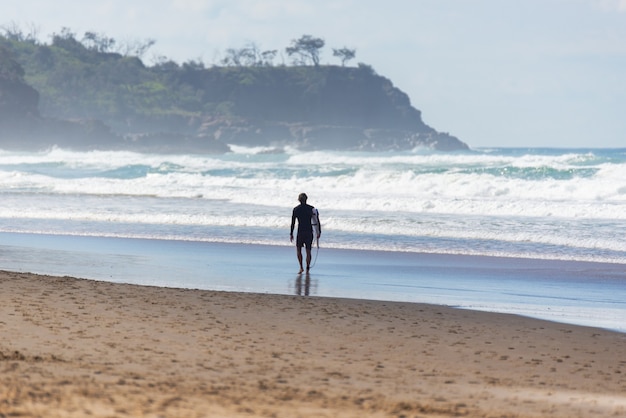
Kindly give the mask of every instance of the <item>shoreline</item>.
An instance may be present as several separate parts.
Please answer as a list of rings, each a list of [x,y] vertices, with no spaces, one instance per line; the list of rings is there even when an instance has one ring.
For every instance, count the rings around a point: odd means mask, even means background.
[[[323,249],[309,278],[298,275],[293,247],[157,240],[0,233],[0,266],[6,270],[31,272],[56,276],[84,277],[112,282],[177,288],[289,295],[307,294],[313,296],[423,303],[450,306],[480,311],[501,312],[626,332],[626,268],[616,264],[436,254]]]
[[[418,303],[166,288],[1,271],[0,328],[4,338],[0,343],[0,414],[50,417],[165,416],[193,417],[212,416],[339,417],[384,416],[441,417],[445,416],[590,417],[622,416],[626,410],[626,334],[505,314],[480,312]]]

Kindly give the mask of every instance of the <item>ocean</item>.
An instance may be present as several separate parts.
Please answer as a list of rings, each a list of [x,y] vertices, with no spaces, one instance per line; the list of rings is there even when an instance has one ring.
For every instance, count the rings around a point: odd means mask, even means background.
[[[319,209],[324,228],[323,247],[336,248],[559,259],[626,263],[626,150],[484,149],[461,153],[438,153],[427,151],[388,153],[304,152],[270,153],[265,149],[235,148],[236,152],[224,155],[149,155],[127,152],[75,152],[58,149],[39,153],[0,152],[0,232],[12,232],[287,245],[291,212],[301,191],[309,194],[309,203]]]
[[[296,263],[289,240],[291,213],[300,192],[307,192],[310,204],[319,209],[323,230],[316,268],[323,272],[328,266],[323,257],[330,251],[349,251],[355,254],[400,254],[407,258],[428,255],[467,256],[611,265],[612,300],[623,301],[611,323],[626,322],[626,195],[626,149],[557,149],[483,148],[464,152],[446,153],[424,150],[384,153],[287,150],[281,153],[269,148],[232,147],[234,152],[222,155],[143,154],[124,151],[77,152],[57,148],[35,153],[0,151],[0,251],[0,268],[35,271],[38,265],[20,259],[16,247],[31,249],[53,237],[67,247],[69,236],[95,247],[110,239],[139,242],[184,243],[189,246],[238,244],[238,248],[289,248],[289,261]],[[158,285],[225,288],[219,285],[180,284],[173,274],[171,280],[164,278]],[[592,271],[586,281],[600,289],[604,283]],[[93,270],[57,271],[61,274],[99,275]],[[248,290],[244,280],[234,287],[226,290]],[[402,275],[404,285],[411,286],[411,274]],[[16,244],[21,237],[30,237],[28,243]],[[252,291],[275,291],[253,286]],[[438,302],[448,304],[445,295]],[[366,297],[377,298],[376,291]],[[464,305],[456,299],[451,304]]]

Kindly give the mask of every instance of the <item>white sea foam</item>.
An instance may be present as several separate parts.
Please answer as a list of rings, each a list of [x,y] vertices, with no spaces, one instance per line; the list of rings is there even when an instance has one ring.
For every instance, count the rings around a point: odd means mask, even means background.
[[[116,225],[153,225],[153,235],[173,236],[189,234],[189,229],[177,233],[173,227],[265,228],[271,231],[283,231],[288,227],[290,210],[298,193],[305,190],[319,209],[330,237],[329,243],[335,247],[448,251],[505,255],[550,252],[558,257],[620,260],[626,258],[626,249],[620,229],[626,216],[626,157],[624,152],[566,151],[523,152],[519,150],[444,154],[420,151],[401,153],[299,152],[292,150],[282,154],[268,153],[266,148],[239,148],[234,153],[223,155],[165,155],[112,151],[75,152],[59,149],[38,153],[0,152],[0,190],[5,204],[0,210],[0,219],[49,222],[71,229],[77,222]],[[226,241],[234,239],[223,229],[219,239]]]

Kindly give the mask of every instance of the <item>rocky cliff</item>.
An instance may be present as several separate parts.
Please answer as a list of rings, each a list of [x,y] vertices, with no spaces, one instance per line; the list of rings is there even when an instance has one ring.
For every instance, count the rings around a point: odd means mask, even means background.
[[[213,137],[230,144],[255,145],[261,143],[279,146],[288,145],[307,150],[324,149],[376,151],[383,150],[402,150],[424,147],[445,151],[467,149],[467,145],[448,134],[438,132],[423,122],[420,111],[413,107],[407,95],[393,86],[390,80],[374,74],[369,67],[349,68],[327,66],[304,68],[268,68],[249,70],[240,69],[234,72],[248,81],[231,88],[232,94],[222,98],[232,104],[232,111],[237,117],[213,117],[209,115],[202,120],[198,130],[201,134]],[[213,82],[217,85],[227,85],[231,69],[214,71]]]
[[[230,145],[290,147],[306,150],[357,150],[361,151],[404,150],[422,147],[445,151],[469,149],[467,145],[454,136],[437,131],[422,121],[421,112],[412,106],[408,96],[365,64],[355,67],[319,66],[206,67],[198,65],[168,63],[147,67],[137,58],[93,51],[74,41],[48,45],[13,43],[6,41],[0,59],[0,148],[37,149],[55,146],[83,149],[127,149],[150,152],[227,152]]]
[[[39,93],[23,80],[24,71],[7,50],[0,47],[0,148],[12,150],[38,150],[56,145],[72,148],[89,149],[97,148],[101,146],[108,148],[115,144],[119,146],[124,142],[122,138],[113,134],[108,127],[98,120],[87,120],[73,121],[42,117],[38,111]]]

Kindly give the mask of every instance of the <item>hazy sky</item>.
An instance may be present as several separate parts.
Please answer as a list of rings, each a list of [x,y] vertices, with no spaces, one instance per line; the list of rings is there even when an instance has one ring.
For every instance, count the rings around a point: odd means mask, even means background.
[[[236,0],[101,0],[97,1],[43,0],[22,0],[3,3],[0,25],[17,24],[23,28],[37,27],[40,39],[49,43],[51,34],[67,26],[81,38],[85,31],[94,31],[119,40],[155,39],[156,43],[143,59],[150,66],[155,56],[162,55],[181,63],[190,60],[201,60],[208,65],[218,63],[227,48],[240,48],[252,41],[263,50],[279,49],[284,57],[278,56],[274,63],[289,62],[284,50],[293,40],[306,33],[326,40],[321,63],[340,64],[332,55],[332,48],[348,47],[356,49],[356,59],[349,64],[367,63],[409,95],[413,106],[421,110],[424,121],[435,129],[455,135],[472,147],[506,146],[511,147],[626,147],[626,0]]]

